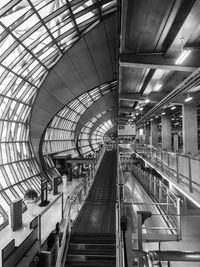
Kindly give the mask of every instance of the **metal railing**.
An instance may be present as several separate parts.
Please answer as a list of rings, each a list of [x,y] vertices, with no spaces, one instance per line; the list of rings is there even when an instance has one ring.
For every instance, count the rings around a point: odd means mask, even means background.
[[[149,259],[149,263],[150,267],[157,266],[158,266],[159,263],[159,266],[166,266],[165,262],[166,264],[167,262],[167,266],[171,266],[170,262],[200,262],[200,252],[198,251],[163,251],[157,250],[159,251],[149,251],[147,254]],[[164,265],[163,264],[164,262]]]
[[[186,185],[187,191],[190,193],[196,192],[200,194],[200,184],[199,180],[200,166],[200,160],[197,158],[189,155],[185,155],[175,152],[163,151],[157,148],[143,145],[132,145],[133,152],[136,152],[143,157],[153,164],[155,164],[156,168],[160,168],[161,171],[169,175],[173,178],[174,182]]]
[[[117,145],[117,164],[118,162],[117,171],[117,182],[116,193],[117,197],[116,210],[116,267],[125,267],[126,261],[126,255],[125,246],[124,248],[125,242],[123,232],[121,219],[123,215],[123,184],[122,169],[120,161],[119,147]]]
[[[174,230],[171,232],[176,232],[179,241],[181,238],[181,225],[180,202],[180,198],[175,195],[172,191],[170,191],[168,187],[164,185],[164,183],[157,177],[150,172],[150,174],[148,171],[142,170],[141,166],[139,167],[135,165],[132,166],[132,171],[135,177],[137,177],[140,181],[146,190],[147,190],[154,200],[156,205],[159,209],[160,213],[164,218],[164,219],[169,226],[169,229]]]

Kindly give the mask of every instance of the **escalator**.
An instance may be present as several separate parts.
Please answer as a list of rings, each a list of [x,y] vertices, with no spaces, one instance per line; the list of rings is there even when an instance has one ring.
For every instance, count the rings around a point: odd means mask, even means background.
[[[117,166],[116,151],[110,151],[105,153],[104,157],[102,161],[87,199],[72,230],[68,248],[65,266],[71,267],[72,266],[92,266],[90,267],[99,266],[112,267],[116,266],[116,240],[115,233],[116,229],[115,222],[116,224],[115,213],[116,191],[116,182]]]

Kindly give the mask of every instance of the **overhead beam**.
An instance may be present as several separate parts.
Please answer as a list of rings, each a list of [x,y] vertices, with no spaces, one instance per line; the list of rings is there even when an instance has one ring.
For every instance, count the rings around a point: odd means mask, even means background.
[[[134,118],[131,116],[122,117],[124,116],[118,116],[118,120],[119,119],[125,120],[132,119]]]
[[[129,67],[134,68],[132,67],[141,68],[162,69],[170,70],[175,71],[183,71],[192,72],[194,71],[199,67],[190,63],[179,65],[175,65],[176,58],[172,58],[166,57],[165,58],[163,54],[143,54],[137,55],[133,53],[122,53],[120,56],[120,66],[123,67]]]
[[[147,97],[142,95],[138,93],[130,93],[126,94],[120,94],[119,97],[120,100],[128,100],[141,101],[145,101]],[[162,100],[163,98],[167,96],[167,93],[157,92],[154,92],[150,93],[149,97],[148,97],[151,103],[152,102],[158,102]]]
[[[130,113],[134,111],[135,110],[131,107],[132,108],[120,108],[119,107],[118,112],[121,112]]]

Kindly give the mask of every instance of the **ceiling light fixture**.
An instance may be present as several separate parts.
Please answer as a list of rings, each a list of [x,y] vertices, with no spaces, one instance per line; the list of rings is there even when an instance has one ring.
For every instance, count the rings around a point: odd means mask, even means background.
[[[177,59],[175,63],[176,65],[180,64],[184,63],[183,62],[188,56],[191,52],[191,50],[183,50],[181,54],[178,59]]]
[[[191,101],[193,98],[193,97],[189,95],[189,92],[188,95],[186,99],[183,101],[187,102]]]
[[[154,89],[154,91],[159,91],[163,84],[161,83],[157,83]]]
[[[147,96],[144,102],[146,103],[146,104],[150,102],[150,100]]]
[[[171,110],[175,110],[176,108],[176,106],[172,106],[171,109]]]
[[[166,114],[163,108],[163,113],[162,111],[161,115],[165,115]]]

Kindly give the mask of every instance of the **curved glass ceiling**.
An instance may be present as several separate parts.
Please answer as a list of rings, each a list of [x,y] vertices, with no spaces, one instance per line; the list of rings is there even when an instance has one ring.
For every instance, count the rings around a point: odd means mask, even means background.
[[[30,140],[29,129],[29,121],[32,108],[36,96],[41,85],[49,71],[73,44],[100,22],[102,17],[116,10],[116,1],[101,0],[1,0],[0,3],[0,227],[7,223],[10,203],[15,199],[23,196],[26,190],[31,187],[40,192],[40,180],[43,176],[42,172],[35,159]],[[52,169],[48,176],[56,176],[56,171]]]
[[[85,93],[80,96],[69,103],[55,116],[49,125],[46,130],[44,139],[43,144],[43,154],[47,164],[48,164],[47,158],[49,154],[70,155],[73,157],[79,156],[75,142],[75,129],[86,109],[90,107],[96,101],[105,95],[116,89],[117,82],[116,81],[104,84]],[[88,151],[80,149],[80,148],[88,145],[89,135],[91,129],[94,124],[100,117],[106,113],[106,110],[102,113],[97,114],[99,115],[94,115],[92,119],[87,122],[82,128],[79,138],[78,147],[80,147],[79,151],[83,154],[85,154],[90,151],[91,151],[92,147],[88,148]]]

